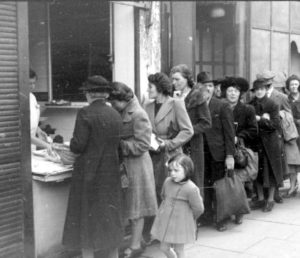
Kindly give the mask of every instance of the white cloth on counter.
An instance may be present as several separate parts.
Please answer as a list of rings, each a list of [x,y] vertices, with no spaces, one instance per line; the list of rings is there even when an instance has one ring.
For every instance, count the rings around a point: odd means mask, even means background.
[[[29,96],[30,98],[30,127],[31,137],[34,137],[36,134],[38,126],[40,115],[40,106],[37,102],[36,98],[33,93],[30,92]],[[31,147],[32,151],[36,149],[36,146],[33,144],[31,144]]]

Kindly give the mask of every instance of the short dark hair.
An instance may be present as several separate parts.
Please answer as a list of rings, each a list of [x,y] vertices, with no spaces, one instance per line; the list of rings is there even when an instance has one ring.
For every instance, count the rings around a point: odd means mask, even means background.
[[[131,88],[125,84],[121,82],[115,82],[111,83],[112,90],[109,97],[109,100],[114,100],[125,101],[127,102],[131,100],[134,96],[134,94]]]
[[[171,82],[169,78],[166,74],[159,72],[160,73],[150,74],[148,77],[148,81],[156,86],[157,92],[161,93],[166,96],[170,96],[172,93],[172,86]]]
[[[168,160],[167,165],[169,166],[173,163],[177,163],[181,165],[184,169],[185,175],[185,179],[182,180],[185,181],[189,179],[193,176],[194,172],[194,164],[191,158],[185,154],[181,153],[178,153],[173,156]]]
[[[287,80],[286,81],[286,89],[290,90],[289,89],[290,83],[292,80],[297,80],[300,84],[300,78],[296,75],[292,74],[294,75],[289,76]],[[300,91],[299,87],[300,88],[299,86],[298,91]]]
[[[29,73],[29,78],[32,79],[37,78],[37,75],[35,71],[30,68]]]
[[[172,68],[170,73],[171,75],[178,72],[179,73],[186,79],[187,79],[187,83],[190,88],[192,88],[195,84],[193,77],[192,72],[188,67],[186,64],[180,64],[176,66],[175,66]]]

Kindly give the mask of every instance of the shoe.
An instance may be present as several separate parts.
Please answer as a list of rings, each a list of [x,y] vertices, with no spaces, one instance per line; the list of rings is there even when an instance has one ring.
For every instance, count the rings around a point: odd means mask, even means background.
[[[283,199],[278,192],[276,195],[275,193],[274,200],[276,203],[283,203]]]
[[[137,257],[144,252],[144,248],[142,247],[137,249],[129,248],[131,247],[127,248],[124,252],[123,258],[133,258]]]
[[[235,224],[239,225],[242,224],[243,220],[243,214],[238,214],[236,215],[235,216]]]
[[[263,209],[261,208],[263,208],[265,204],[265,200],[258,200],[256,201],[252,201],[249,203],[251,210]]]
[[[220,223],[217,223],[216,228],[219,232],[222,232],[227,230],[227,229],[226,225],[222,222],[218,222]]]
[[[263,209],[263,212],[268,212],[272,211],[273,208],[275,203],[274,201],[267,201]]]
[[[294,187],[296,188],[291,192],[288,191],[284,196],[283,194],[283,198],[288,198],[295,197],[297,195],[298,187]]]

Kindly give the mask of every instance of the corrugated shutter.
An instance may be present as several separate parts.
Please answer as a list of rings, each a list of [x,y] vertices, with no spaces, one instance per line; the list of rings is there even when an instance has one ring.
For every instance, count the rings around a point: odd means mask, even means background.
[[[24,257],[24,221],[22,195],[21,160],[20,121],[19,91],[18,74],[18,52],[17,7],[16,2],[1,2],[0,5],[0,258],[9,257]]]

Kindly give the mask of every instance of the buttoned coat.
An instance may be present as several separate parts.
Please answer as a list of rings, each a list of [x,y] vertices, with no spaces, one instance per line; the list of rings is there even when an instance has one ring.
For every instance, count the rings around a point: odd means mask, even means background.
[[[218,162],[225,162],[226,155],[234,155],[235,151],[235,146],[234,139],[235,135],[233,114],[232,110],[229,105],[225,100],[219,99],[212,97],[209,103],[209,108],[211,116],[212,122],[212,127],[204,131],[204,132],[210,152],[214,160]]]
[[[253,107],[253,106],[238,102],[236,106],[234,107],[233,112],[234,122],[237,123],[236,130],[236,136],[243,139],[246,147],[251,148],[252,146],[253,141],[255,140],[258,135],[258,127],[256,119],[255,111]]]
[[[288,98],[291,106],[293,116],[295,124],[297,128],[299,136],[297,139],[297,143],[299,150],[300,148],[300,99],[296,100],[293,99],[291,95],[290,94]]]
[[[291,107],[289,103],[288,97],[284,93],[280,92],[274,88],[269,98],[275,102],[278,106],[279,107],[279,111],[282,110],[284,110],[291,113]],[[288,170],[288,165],[287,158],[285,150],[283,137],[282,133],[282,129],[281,126],[278,132],[278,136],[280,140],[281,158],[282,170],[284,174],[287,174],[289,169]]]
[[[73,136],[70,143],[70,147],[71,151],[79,155],[75,160],[66,218],[64,230],[63,243],[70,248],[74,249],[91,248],[95,250],[101,250],[114,248],[118,247],[123,237],[121,221],[121,190],[118,149],[122,124],[121,116],[116,111],[102,100],[96,100],[88,106],[83,108],[78,111]]]
[[[125,108],[121,113],[123,124],[123,129],[121,135],[121,150],[129,181],[129,186],[125,193],[126,199],[126,203],[125,218],[136,219],[148,216],[155,216],[157,209],[157,204],[152,161],[149,154],[150,142],[152,130],[150,121],[145,111],[140,105],[135,97],[130,100]]]
[[[269,120],[261,117],[261,118],[258,122],[259,133],[258,134],[258,140],[256,145],[259,149],[260,144],[259,141],[261,141],[263,145],[265,151],[275,177],[277,185],[281,185],[283,178],[283,173],[281,161],[281,156],[280,141],[278,138],[278,132],[280,128],[279,106],[275,102],[266,96],[262,99],[258,99],[255,97],[249,104],[253,105],[256,111],[256,115],[261,116],[265,113],[269,114],[270,118]],[[255,150],[258,152],[261,150],[257,149]]]
[[[166,161],[173,155],[178,152],[182,152],[182,146],[189,141],[192,137],[194,133],[193,127],[183,101],[167,96],[161,106],[158,112],[155,117],[155,101],[150,101],[145,103],[144,107],[149,117],[152,127],[152,132],[158,137],[164,140],[166,146],[164,150],[159,153],[151,155],[153,161],[156,189],[158,196],[160,195],[162,185],[164,181],[168,174],[166,166]]]
[[[211,118],[209,109],[207,103],[202,94],[199,90],[194,87],[185,98],[185,103],[186,109],[191,121],[194,130],[194,134],[190,141],[186,145],[186,149],[190,152],[191,158],[194,163],[194,174],[192,179],[195,183],[200,189],[203,196],[204,176],[204,149],[203,134],[206,129],[211,128]]]

